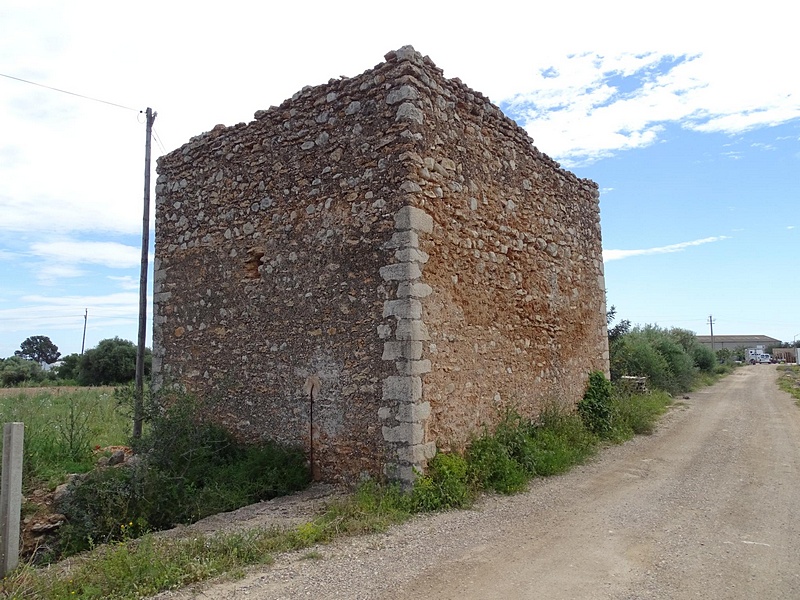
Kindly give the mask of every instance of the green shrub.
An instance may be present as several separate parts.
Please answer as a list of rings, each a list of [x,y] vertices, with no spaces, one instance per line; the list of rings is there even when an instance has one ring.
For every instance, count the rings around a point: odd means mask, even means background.
[[[538,474],[542,476],[550,476],[564,472],[576,464],[576,449],[570,446],[568,439],[551,430],[544,429],[537,432],[535,436],[534,454],[536,461]]]
[[[530,478],[521,464],[516,461],[509,450],[497,436],[487,434],[472,442],[467,451],[467,457],[470,479],[476,487],[506,494],[510,494],[519,491],[524,488]]]
[[[6,359],[0,359],[0,385],[5,386],[17,386],[29,382],[37,382],[43,380],[45,375],[39,363],[33,360],[29,360],[18,356],[12,356]]]
[[[115,337],[101,340],[96,347],[85,352],[72,362],[67,370],[66,375],[77,379],[82,386],[90,386],[124,384],[134,379],[137,353],[137,346],[133,342]],[[150,349],[145,349],[144,368],[145,375],[150,375],[152,362],[152,355]]]
[[[178,398],[171,406],[151,422],[147,432],[135,445],[141,461],[133,466],[95,471],[74,486],[62,510],[68,519],[62,546],[65,555],[101,543],[140,533],[143,529],[162,530],[183,523],[190,523],[207,516],[296,491],[307,486],[310,478],[303,453],[299,449],[285,448],[270,442],[257,445],[246,445],[237,441],[225,429],[203,419],[192,398]],[[134,531],[130,523],[138,524]]]
[[[675,395],[691,390],[699,369],[695,365],[695,353],[701,364],[707,365],[707,355],[704,350],[695,350],[701,348],[692,332],[676,328],[667,330],[651,325],[636,327],[610,343],[610,367],[612,380],[617,381],[624,375],[647,377],[651,388],[660,389]]]
[[[611,432],[613,425],[613,414],[611,404],[613,389],[610,383],[602,372],[594,370],[589,376],[586,390],[582,399],[578,404],[578,411],[587,429],[599,437],[607,437]]]
[[[552,404],[545,407],[540,416],[538,425],[533,431],[533,438],[534,458],[537,474],[543,476],[549,476],[568,471],[573,466],[582,462],[594,453],[597,441],[597,437],[586,428],[580,415]]]
[[[709,347],[698,345],[692,348],[691,353],[694,365],[698,369],[703,372],[709,373],[713,373],[715,368],[718,364],[717,358],[714,352]]]
[[[537,470],[534,449],[532,442],[533,438],[534,424],[524,419],[516,411],[507,411],[504,417],[498,425],[494,433],[497,442],[505,449],[505,453],[519,465],[528,477],[536,476]]]
[[[427,474],[417,477],[411,495],[411,503],[414,511],[419,512],[456,508],[468,505],[472,498],[472,492],[469,484],[467,460],[456,454],[438,453],[428,464]]]
[[[732,372],[734,367],[730,364],[717,364],[713,371],[715,375],[724,375]]]
[[[146,502],[144,488],[148,479],[148,471],[144,466],[135,468],[109,469],[91,472],[84,478],[74,480],[69,487],[69,492],[58,509],[68,517],[68,521],[59,532],[60,551],[65,555],[73,554],[98,544],[120,539],[124,536],[127,527],[135,521],[139,522],[141,515],[149,513],[142,505]],[[168,494],[168,488],[161,490]]]
[[[511,411],[505,415],[493,433],[487,432],[470,444],[463,458],[449,454],[439,454],[431,461],[427,475],[418,477],[412,494],[415,510],[433,510],[463,506],[477,491],[488,490],[508,494],[523,490],[530,479],[536,475],[545,476],[563,472],[592,455],[598,439],[585,425],[580,415],[550,403],[542,411],[536,424]],[[600,386],[600,395],[604,386],[596,381],[595,387]]]

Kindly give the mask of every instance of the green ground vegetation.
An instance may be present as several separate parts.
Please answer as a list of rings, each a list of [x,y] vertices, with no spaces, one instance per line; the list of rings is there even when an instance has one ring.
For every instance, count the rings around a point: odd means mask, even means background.
[[[41,569],[27,564],[3,580],[0,592],[10,598],[140,598],[223,574],[236,575],[249,565],[270,563],[276,553],[309,547],[343,536],[381,531],[420,512],[467,507],[482,493],[510,494],[524,489],[532,478],[562,473],[593,455],[604,443],[619,443],[638,433],[649,433],[672,400],[668,394],[633,395],[616,393],[600,372],[591,375],[582,409],[576,411],[552,401],[533,422],[510,410],[504,413],[498,427],[475,438],[464,453],[439,453],[430,463],[427,471],[407,493],[394,486],[367,481],[344,499],[333,501],[322,515],[300,526],[187,539],[167,539],[144,532],[152,525],[150,516],[139,522],[139,513],[104,499],[101,490],[125,489],[124,497],[131,498],[135,473],[94,481],[91,487],[93,502],[107,507],[102,514],[117,516],[99,536],[90,532],[89,550],[69,560]],[[214,428],[180,432],[175,423],[185,420],[185,414],[165,415],[174,445],[169,455],[197,457],[153,470],[160,473],[154,484],[162,494],[168,489],[168,473],[180,473],[191,480],[191,473],[230,442]],[[224,451],[239,458],[224,462],[225,478],[216,479],[219,485],[231,476],[231,471],[248,473],[246,455],[231,447]],[[307,482],[304,463],[286,467],[287,459],[281,461],[297,487]],[[150,430],[154,441],[160,438],[156,422]],[[194,412],[185,406],[177,411]]]
[[[795,398],[798,405],[800,406],[800,366],[796,365],[782,365],[777,367],[779,375],[778,383],[780,388],[790,394]]]
[[[611,380],[618,381],[624,376],[646,377],[650,388],[678,395],[714,382],[735,368],[732,355],[724,356],[713,353],[711,349],[700,344],[693,332],[678,328],[665,329],[654,325],[630,327],[609,338]]]
[[[73,473],[85,473],[93,469],[97,459],[96,450],[109,446],[125,444],[130,434],[130,421],[119,413],[112,388],[92,388],[73,390],[63,390],[59,388],[42,388],[34,390],[9,390],[0,397],[0,419],[4,422],[21,422],[25,424],[23,463],[23,491],[28,492],[37,487],[53,488],[64,481],[67,475]]]
[[[207,516],[301,490],[309,484],[310,477],[302,451],[296,448],[286,448],[268,441],[257,444],[246,444],[238,440],[227,430],[204,417],[207,413],[204,407],[190,397],[169,398],[162,410],[150,410],[148,424],[142,437],[132,442],[137,459],[132,466],[122,469],[101,469],[92,471],[84,478],[71,484],[67,497],[60,509],[69,519],[60,532],[59,556],[68,556],[98,545],[194,522]]]
[[[611,376],[617,381],[624,375],[646,377],[651,393],[641,395],[611,384],[602,373],[590,373],[585,396],[575,409],[555,399],[544,407],[534,422],[509,409],[499,418],[499,426],[474,438],[463,453],[439,453],[409,491],[366,481],[349,497],[331,503],[323,515],[298,527],[179,540],[156,537],[152,531],[296,490],[308,484],[308,472],[301,452],[268,444],[257,448],[241,445],[225,431],[199,417],[207,411],[187,397],[166,402],[167,409],[149,411],[145,434],[134,446],[143,460],[134,468],[93,471],[93,446],[116,445],[128,439],[130,389],[122,388],[115,394],[97,391],[97,397],[40,395],[0,405],[4,419],[46,424],[27,428],[46,431],[38,442],[32,435],[26,443],[26,478],[52,485],[69,472],[91,472],[74,491],[65,511],[70,519],[61,537],[58,557],[81,551],[79,555],[43,569],[27,564],[3,580],[0,593],[11,598],[138,598],[226,573],[236,574],[248,565],[270,562],[276,553],[310,547],[341,536],[379,531],[421,512],[467,507],[482,493],[510,494],[525,489],[532,478],[560,474],[591,457],[603,444],[623,442],[635,435],[651,433],[674,396],[713,382],[733,368],[732,363],[698,344],[692,332],[648,326],[631,328],[626,321],[610,329]],[[94,424],[118,423],[113,432],[93,431]],[[792,382],[780,384],[797,387],[796,373]]]

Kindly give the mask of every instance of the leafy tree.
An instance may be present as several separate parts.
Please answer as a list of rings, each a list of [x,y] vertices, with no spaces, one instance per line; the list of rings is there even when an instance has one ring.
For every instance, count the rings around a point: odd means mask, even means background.
[[[20,346],[20,350],[14,352],[15,356],[25,359],[35,361],[40,364],[51,364],[57,361],[61,354],[58,351],[58,347],[46,336],[32,336],[23,341]]]
[[[735,352],[727,348],[723,348],[716,351],[716,357],[719,363],[723,364],[726,363],[732,363],[735,359]]]
[[[103,340],[94,348],[85,352],[79,359],[77,371],[77,380],[80,385],[111,385],[127,383],[135,378],[135,370],[137,347],[133,342],[116,337]],[[145,354],[145,374],[149,374],[152,360],[151,354],[148,349]]]
[[[81,355],[73,353],[63,357],[60,364],[56,369],[56,373],[59,379],[68,380],[78,380],[78,373],[80,365]]]
[[[717,360],[717,355],[708,347],[697,344],[692,348],[691,353],[695,366],[701,371],[709,373],[713,373],[718,361]]]
[[[622,376],[646,376],[652,387],[675,394],[690,390],[697,370],[693,354],[686,347],[693,348],[699,345],[691,332],[679,329],[666,330],[654,325],[636,326],[610,344],[610,369],[613,380],[617,380]],[[697,354],[702,361],[706,356]]]
[[[39,363],[35,361],[25,359],[19,356],[12,356],[0,362],[0,383],[4,386],[11,386],[18,385],[27,381],[34,381],[43,378],[43,372]]]
[[[694,348],[699,346],[695,333],[690,330],[679,328],[673,328],[668,331],[669,337],[673,339],[675,342],[679,343],[686,352],[692,352]]]
[[[608,328],[608,336],[610,344],[629,332],[631,328],[631,324],[629,320],[622,320],[612,327]],[[612,305],[610,309],[607,312],[607,325],[610,326],[616,317],[616,308]]]

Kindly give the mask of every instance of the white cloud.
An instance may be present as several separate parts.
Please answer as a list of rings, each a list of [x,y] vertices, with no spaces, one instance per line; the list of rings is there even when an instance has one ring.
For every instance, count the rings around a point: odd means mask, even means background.
[[[508,111],[530,134],[539,148],[569,165],[595,160],[621,151],[644,147],[656,142],[667,124],[673,123],[694,131],[736,134],[755,128],[776,125],[800,118],[800,85],[792,78],[764,76],[764,66],[745,63],[736,69],[731,68],[732,56],[720,57],[720,52],[683,53],[675,55],[660,50],[637,54],[629,52],[606,56],[595,52],[562,57],[546,68],[542,68],[528,81],[529,89],[509,97],[504,103]]]
[[[109,276],[108,279],[118,283],[119,287],[125,290],[139,290],[139,279],[131,276]]]
[[[60,263],[44,263],[36,266],[34,271],[38,282],[47,285],[54,285],[58,280],[66,278],[76,278],[86,276],[86,271],[72,264],[58,262]]]
[[[83,241],[78,242],[66,241],[57,242],[38,242],[31,245],[30,253],[38,257],[64,265],[85,264],[92,264],[105,266],[111,268],[131,268],[140,264],[142,249],[114,242],[105,242]]]
[[[643,249],[625,250],[605,249],[603,253],[604,262],[623,259],[636,256],[671,253],[683,251],[687,248],[729,239],[729,236],[718,236],[711,237],[659,247]]]
[[[44,324],[50,329],[72,329],[83,324],[85,312],[88,308],[88,317],[93,326],[98,327],[122,323],[127,324],[138,318],[138,293],[117,293],[98,296],[57,296],[29,295],[18,299],[22,306],[8,309],[0,309],[0,334],[38,330]]]

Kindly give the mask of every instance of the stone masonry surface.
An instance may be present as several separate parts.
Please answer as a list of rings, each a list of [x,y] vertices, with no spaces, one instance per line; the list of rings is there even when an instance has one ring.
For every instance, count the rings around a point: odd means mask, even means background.
[[[387,476],[409,484],[438,450],[462,450],[471,438],[496,423],[509,408],[534,418],[547,401],[573,406],[581,397],[590,370],[608,371],[604,286],[597,185],[574,176],[535,148],[529,136],[486,98],[455,79],[446,79],[432,61],[408,46],[386,54],[386,61],[358,76],[303,89],[280,106],[257,112],[253,122],[227,127],[219,125],[159,160],[156,193],[156,256],[154,290],[154,383],[157,389],[182,388],[202,399],[209,414],[245,440],[273,439],[303,447],[312,458],[315,477],[328,481]]]

